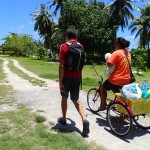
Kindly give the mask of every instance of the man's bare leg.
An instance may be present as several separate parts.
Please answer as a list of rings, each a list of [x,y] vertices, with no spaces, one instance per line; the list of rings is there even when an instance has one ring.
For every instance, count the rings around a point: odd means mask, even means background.
[[[77,101],[73,101],[74,104],[82,119],[83,125],[83,129],[82,134],[83,136],[87,136],[88,135],[90,131],[89,126],[89,122],[86,118],[85,114],[84,113],[83,107],[80,101],[79,100]]]
[[[82,119],[82,121],[83,123],[86,119],[86,117],[84,113],[83,107],[80,101],[79,100],[77,101],[73,101],[74,104]]]
[[[67,106],[67,98],[62,97],[61,106],[63,118],[63,120],[66,120]]]

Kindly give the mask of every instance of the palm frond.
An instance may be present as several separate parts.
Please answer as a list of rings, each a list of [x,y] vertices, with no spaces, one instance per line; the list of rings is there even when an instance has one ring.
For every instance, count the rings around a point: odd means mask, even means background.
[[[142,29],[138,29],[140,30],[136,33],[135,38],[136,39],[140,34]]]

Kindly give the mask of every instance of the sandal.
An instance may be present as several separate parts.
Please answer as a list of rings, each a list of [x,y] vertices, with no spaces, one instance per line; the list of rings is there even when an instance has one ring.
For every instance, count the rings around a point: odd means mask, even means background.
[[[99,109],[97,110],[102,111],[106,110],[108,105],[104,106],[106,107],[99,107]]]

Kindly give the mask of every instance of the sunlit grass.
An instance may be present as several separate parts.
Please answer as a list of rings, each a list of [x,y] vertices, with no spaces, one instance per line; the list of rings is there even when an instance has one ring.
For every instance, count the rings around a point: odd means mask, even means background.
[[[45,82],[41,80],[39,80],[35,78],[29,76],[25,73],[20,70],[14,66],[12,61],[9,61],[8,67],[15,73],[21,77],[27,80],[33,84],[34,85],[45,86]]]
[[[27,69],[33,72],[39,76],[43,78],[51,79],[57,81],[58,81],[59,77],[58,70],[58,63],[54,63],[46,61],[38,60],[31,58],[21,58],[15,57],[14,59],[18,60],[20,63],[22,65]],[[82,89],[86,91],[93,87],[98,87],[98,83],[99,79],[98,77],[92,68],[92,65],[85,65],[85,66],[82,73]],[[150,73],[150,69],[149,69],[145,72],[144,72],[140,75],[134,74],[136,78],[137,82],[141,83],[144,79],[148,79],[146,80],[150,81],[150,77],[149,79]],[[103,75],[104,77],[104,82],[106,78],[104,75],[104,70],[106,66],[104,65],[95,65],[95,67],[99,75]],[[132,67],[133,71],[136,71],[136,68]]]
[[[9,110],[1,112],[0,113],[0,150],[47,150],[51,149],[56,150],[71,150],[69,149],[76,150],[105,150],[105,148],[98,146],[93,142],[94,143],[89,143],[82,138],[82,137],[78,135],[73,132],[63,133],[58,130],[52,131],[47,129],[49,128],[42,123],[46,121],[47,121],[45,117],[40,116],[35,113],[31,112],[26,106],[19,105],[15,105],[15,106],[17,110],[13,111],[9,111]],[[7,85],[0,85],[0,89],[1,100],[3,99],[3,103],[2,101],[0,101],[0,105],[7,104],[8,99],[7,95],[11,95],[11,89],[12,88]],[[13,69],[14,72],[20,75],[20,71]],[[13,65],[14,64],[10,63],[10,67],[12,70]],[[52,125],[54,126],[56,124],[48,122]],[[0,75],[2,72],[2,70],[0,70]]]
[[[17,111],[11,111],[0,113],[0,135],[1,133],[0,140],[0,149],[5,150],[9,150],[7,149],[14,150],[45,150],[49,149],[58,150],[71,150],[69,149],[76,150],[92,150],[90,149],[97,150],[104,150],[104,148],[98,147],[94,142],[94,145],[90,143],[88,143],[81,137],[74,133],[65,133],[61,132],[58,130],[54,132],[48,131],[46,126],[42,124],[42,122],[39,124],[35,122],[35,118],[39,118],[35,114],[31,113],[29,109],[28,109],[24,106],[20,106]]]
[[[2,66],[3,60],[0,59],[0,80],[3,80],[5,76],[4,71],[3,73]]]
[[[33,72],[39,76],[43,78],[51,79],[57,81],[58,81],[59,76],[58,73],[58,65],[60,64],[41,60],[37,60],[32,58],[21,58],[15,57],[14,59],[18,60],[21,64],[22,65],[27,69]],[[92,68],[92,65],[85,65],[82,72],[82,90],[86,91],[86,92],[91,88],[100,86],[98,84],[99,78],[96,74]],[[139,75],[135,74],[134,74],[136,78],[136,81],[140,83],[145,79],[147,79],[147,81],[150,81],[150,77],[149,79],[150,73],[150,69],[149,69],[145,72],[142,71],[143,73]],[[99,75],[100,75],[104,76],[104,80],[105,82],[106,78],[104,75],[104,70],[106,66],[104,65],[96,65],[95,63],[95,67]],[[110,91],[108,93],[108,98],[112,99],[114,98],[114,94]],[[135,71],[136,71],[136,68],[133,67],[132,70]]]
[[[22,66],[23,66],[30,71],[36,74],[40,77],[48,79],[52,79],[56,81],[58,81],[58,63],[52,63],[47,61],[34,59],[35,58],[27,58],[19,57],[15,57],[15,59],[19,61]],[[11,57],[12,59],[14,58],[12,57]]]

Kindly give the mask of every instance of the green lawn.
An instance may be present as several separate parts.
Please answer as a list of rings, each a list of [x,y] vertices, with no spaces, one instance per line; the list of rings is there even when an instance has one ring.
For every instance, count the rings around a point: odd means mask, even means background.
[[[3,80],[4,78],[4,74],[2,70],[2,62],[3,62],[0,58],[0,80]]]
[[[12,61],[9,61],[8,67],[9,67],[11,71],[17,74],[21,77],[27,80],[33,84],[31,85],[45,86],[45,82],[41,80],[39,80],[35,78],[28,76],[28,75],[17,68],[15,67]]]
[[[10,57],[10,58],[18,60],[22,66],[23,66],[27,69],[33,72],[39,76],[43,78],[51,79],[56,81],[60,80],[58,78],[58,63],[49,62],[47,61],[37,60],[33,58],[28,58],[14,57]],[[92,65],[85,65],[85,66],[82,73],[82,89],[86,91],[87,92],[90,88],[95,87],[99,86],[98,85],[99,78],[98,77],[92,68]],[[144,79],[150,80],[149,75],[150,77],[150,69],[145,72],[142,73],[144,74],[139,75],[135,74],[135,75],[137,82],[141,83],[143,80]],[[105,65],[95,65],[95,67],[97,71],[100,75],[104,75],[104,71]],[[112,93],[110,92],[108,92],[108,95],[112,96]],[[132,68],[134,72],[136,69],[136,68]],[[106,79],[104,76],[104,80]]]

